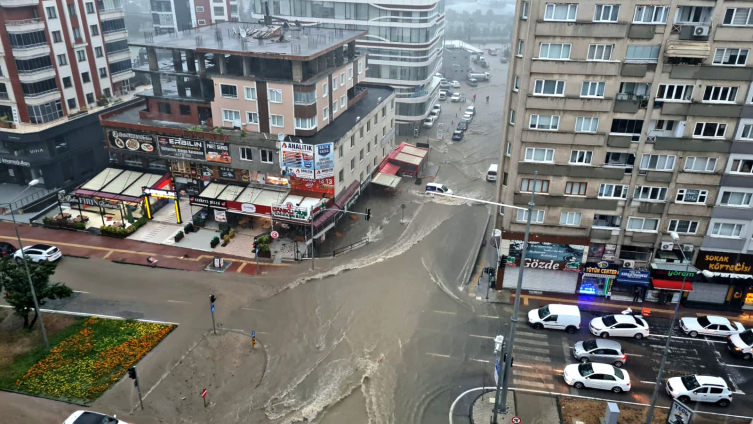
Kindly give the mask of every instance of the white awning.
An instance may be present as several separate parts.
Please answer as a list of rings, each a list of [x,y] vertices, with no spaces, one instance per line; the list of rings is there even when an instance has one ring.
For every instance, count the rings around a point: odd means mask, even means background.
[[[401,178],[395,175],[388,174],[379,172],[372,180],[372,183],[379,185],[385,186],[391,188],[396,188],[401,180]]]
[[[705,277],[709,278],[718,277],[728,278],[749,279],[753,279],[752,275],[743,274],[729,273],[725,273],[713,272],[706,270],[702,271],[702,273]]]

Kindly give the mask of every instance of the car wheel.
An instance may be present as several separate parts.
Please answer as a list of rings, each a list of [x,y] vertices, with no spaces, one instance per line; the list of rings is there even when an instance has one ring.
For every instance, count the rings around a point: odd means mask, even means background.
[[[689,334],[689,336],[693,337],[697,337],[698,336],[698,332],[696,331],[691,331]]]
[[[606,332],[602,332],[599,336],[602,338],[606,338],[610,335]]]
[[[539,330],[543,329],[543,325],[541,323],[537,323],[533,325],[534,329]]]
[[[566,328],[566,332],[570,334],[572,334],[576,332],[577,328],[573,326],[570,326]]]
[[[575,382],[573,386],[578,389],[582,389],[584,386],[582,382]]]
[[[580,357],[580,362],[585,364],[589,362],[589,359],[585,357],[581,358]]]
[[[623,362],[619,361],[615,361],[613,365],[618,368],[621,368],[623,366]]]
[[[718,400],[717,405],[718,405],[722,407],[727,407],[729,404],[729,400],[725,399],[723,399],[719,401]]]
[[[622,389],[620,387],[616,386],[612,388],[612,392],[617,393],[621,393],[622,391]]]
[[[687,396],[681,396],[677,399],[682,403],[687,404],[690,400],[691,399]]]
[[[747,353],[743,355],[743,359],[748,360],[750,360],[753,356],[751,353]]]
[[[639,340],[643,338],[643,334],[641,333],[636,333],[634,336],[635,339]]]
[[[18,257],[16,258],[15,259],[16,263],[21,264],[23,261],[23,259],[19,257]]]

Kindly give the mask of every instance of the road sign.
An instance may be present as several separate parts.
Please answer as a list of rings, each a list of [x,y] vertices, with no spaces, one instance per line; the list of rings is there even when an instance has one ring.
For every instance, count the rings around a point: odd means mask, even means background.
[[[255,337],[255,330],[252,330],[252,337]]]
[[[511,422],[514,424],[521,424],[522,422],[522,421],[520,417],[515,416],[511,418]]]
[[[211,306],[211,312],[213,313],[215,310],[215,306],[213,303]]]
[[[279,233],[276,231],[272,231],[271,234],[270,234],[273,239],[277,239],[279,237]]]
[[[206,388],[202,390],[201,395],[202,398],[205,398],[207,394],[207,390]]]

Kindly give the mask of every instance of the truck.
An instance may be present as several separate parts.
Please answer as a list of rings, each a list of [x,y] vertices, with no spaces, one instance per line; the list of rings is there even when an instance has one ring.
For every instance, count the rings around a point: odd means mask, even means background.
[[[489,81],[490,79],[490,74],[487,72],[479,73],[473,72],[469,72],[467,75],[467,80],[474,79],[478,81]]]

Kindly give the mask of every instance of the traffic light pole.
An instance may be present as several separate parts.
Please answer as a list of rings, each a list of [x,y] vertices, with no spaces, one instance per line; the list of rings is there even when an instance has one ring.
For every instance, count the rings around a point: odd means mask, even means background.
[[[144,409],[143,404],[143,400],[142,395],[140,389],[140,385],[137,377],[135,381],[135,383],[137,390],[139,398],[140,406],[142,410]]]
[[[213,330],[214,334],[217,334],[216,330],[214,312],[215,306],[214,308],[214,303],[216,299],[215,295],[210,295],[210,309],[212,320]]]
[[[129,378],[133,379],[134,381],[134,385],[136,386],[139,398],[140,406],[142,410],[144,409],[143,405],[143,401],[140,389],[140,386],[137,373],[136,368],[137,367],[133,366],[128,369]]]
[[[313,212],[311,212],[311,246],[311,270],[314,271],[314,260],[315,256],[314,245],[314,221]],[[366,213],[355,212],[349,211],[343,211],[339,209],[333,209],[336,211],[353,214],[362,215],[366,216],[366,220],[369,221],[371,216],[371,212],[370,208],[367,208]],[[321,211],[323,212],[329,210],[334,210],[332,209],[322,208]]]

